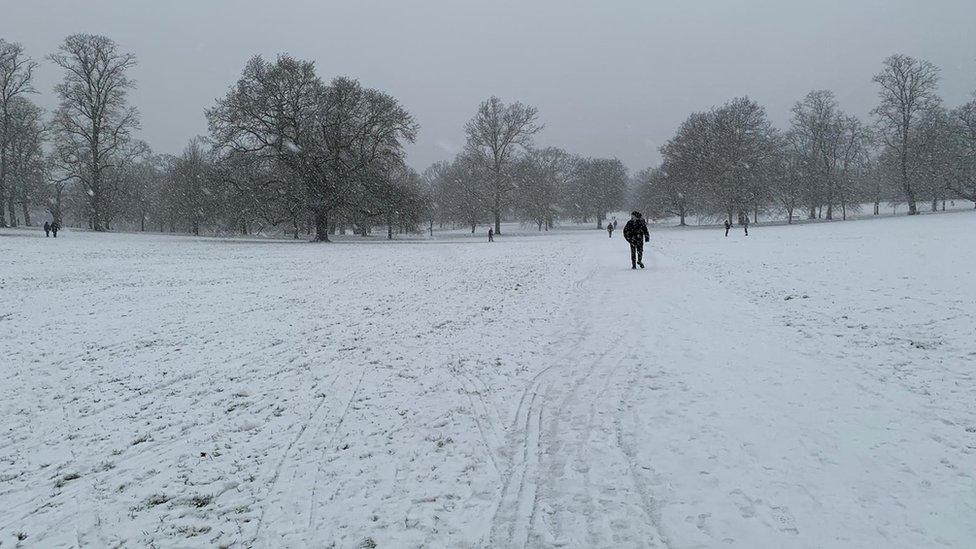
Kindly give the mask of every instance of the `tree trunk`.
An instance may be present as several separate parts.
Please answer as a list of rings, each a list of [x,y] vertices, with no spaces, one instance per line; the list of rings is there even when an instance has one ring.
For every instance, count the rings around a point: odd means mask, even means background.
[[[388,222],[388,230],[387,232],[388,240],[392,240],[393,238],[393,227],[392,222]]]
[[[937,212],[938,210],[938,200],[934,197],[931,204],[931,211],[933,212]]]
[[[318,242],[330,242],[328,231],[328,214],[326,210],[320,207],[315,210],[314,215],[315,236],[313,241]]]
[[[28,205],[27,200],[23,200],[21,206],[22,204],[23,217],[25,226],[31,226],[30,209]]]
[[[793,218],[793,208],[789,208],[788,206],[787,210],[788,214],[788,224],[792,224]]]
[[[873,215],[879,215],[880,209],[880,202],[881,201],[877,200],[874,202],[874,206]]]
[[[6,182],[7,160],[6,150],[7,146],[6,138],[6,134],[0,134],[0,227],[7,227],[2,201],[6,194]],[[8,119],[6,113],[4,113],[4,120]],[[4,121],[0,119],[0,123],[4,123]]]
[[[832,204],[828,204],[827,208],[826,217],[827,220],[832,220],[833,218],[832,214],[833,212],[832,208]]]
[[[14,227],[18,226],[18,222],[16,214],[15,193],[15,189],[12,185],[10,191],[7,196],[7,206],[9,211],[10,217],[10,226]]]
[[[908,126],[903,129],[902,151],[900,151],[901,169],[901,175],[903,190],[907,199],[909,208],[908,215],[917,215],[917,211],[915,195],[911,187],[907,172],[908,160],[908,145],[909,141],[908,134]]]

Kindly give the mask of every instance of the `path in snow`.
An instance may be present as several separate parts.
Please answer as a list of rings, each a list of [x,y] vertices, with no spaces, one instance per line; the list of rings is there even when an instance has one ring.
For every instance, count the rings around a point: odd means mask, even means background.
[[[960,214],[755,230],[749,239],[706,230],[654,231],[645,271],[630,271],[624,243],[597,231],[502,239],[492,245],[461,239],[432,243],[314,245],[69,232],[54,242],[27,230],[2,233],[0,256],[15,259],[0,271],[0,356],[11,358],[0,392],[0,509],[0,547],[14,544],[20,532],[28,545],[328,546],[589,547],[810,547],[971,545],[976,538],[976,426],[975,261],[964,253],[976,216]]]

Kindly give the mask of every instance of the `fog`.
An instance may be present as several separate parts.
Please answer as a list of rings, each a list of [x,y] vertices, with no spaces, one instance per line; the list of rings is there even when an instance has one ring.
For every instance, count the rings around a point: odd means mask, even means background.
[[[210,0],[206,2],[88,1],[3,1],[0,10],[0,37],[23,44],[28,54],[38,59],[54,51],[65,35],[78,32],[106,34],[140,59],[132,74],[138,85],[130,101],[141,110],[142,136],[157,152],[178,153],[191,136],[207,133],[203,111],[235,81],[247,59],[257,53],[272,57],[279,52],[314,60],[323,79],[344,74],[397,96],[422,125],[419,138],[409,149],[408,163],[420,170],[434,161],[451,158],[463,142],[462,127],[481,101],[491,94],[537,106],[546,129],[536,140],[541,144],[556,144],[578,154],[620,158],[632,170],[657,162],[659,147],[689,113],[719,104],[734,96],[747,95],[764,105],[774,123],[785,126],[791,105],[811,89],[832,88],[845,111],[867,118],[878,97],[871,78],[887,55],[899,52],[932,61],[942,69],[941,95],[949,106],[966,101],[976,86],[976,38],[972,33],[976,4],[970,0],[918,1],[754,1],[746,3],[717,1],[677,2],[622,1],[618,2],[510,1],[289,2],[288,8],[266,1]],[[43,62],[37,76],[38,102],[48,110],[54,106],[53,86],[61,74],[50,62]]]

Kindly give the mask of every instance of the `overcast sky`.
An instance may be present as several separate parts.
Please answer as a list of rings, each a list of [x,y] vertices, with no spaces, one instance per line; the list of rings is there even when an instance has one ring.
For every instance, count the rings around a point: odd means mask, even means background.
[[[966,101],[976,89],[976,0],[780,0],[610,1],[404,0],[388,1],[94,0],[0,0],[0,37],[22,43],[30,55],[39,59],[55,50],[65,35],[80,32],[106,34],[139,58],[133,74],[139,86],[130,99],[142,112],[142,135],[158,152],[178,153],[192,135],[207,133],[203,111],[237,79],[246,60],[257,53],[272,57],[281,51],[314,61],[322,79],[345,74],[398,97],[422,126],[417,143],[409,148],[409,163],[418,169],[453,156],[463,142],[462,126],[483,99],[491,94],[537,106],[546,128],[536,142],[591,156],[617,156],[634,170],[658,162],[658,148],[690,112],[709,108],[735,96],[748,95],[766,106],[771,119],[781,127],[788,122],[790,106],[811,89],[832,88],[844,109],[866,118],[877,97],[871,78],[888,54],[899,52],[927,59],[942,67],[941,95],[950,106]],[[48,109],[55,105],[52,88],[61,75],[45,60],[37,77],[38,101]]]

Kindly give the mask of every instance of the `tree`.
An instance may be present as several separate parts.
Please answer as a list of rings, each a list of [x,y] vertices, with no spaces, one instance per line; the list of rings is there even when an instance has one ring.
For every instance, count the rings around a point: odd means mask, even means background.
[[[537,122],[538,116],[537,109],[515,102],[507,105],[498,98],[493,96],[480,105],[476,115],[464,126],[467,138],[466,149],[472,158],[478,160],[481,166],[487,173],[486,182],[489,186],[491,199],[490,206],[494,222],[494,230],[497,235],[501,233],[501,214],[509,199],[511,194],[516,188],[510,171],[519,153],[531,148],[533,136],[544,128]]]
[[[636,193],[636,201],[638,208],[644,211],[647,217],[654,219],[660,219],[676,217],[679,219],[679,226],[685,226],[687,217],[691,212],[689,196],[685,195],[685,189],[678,178],[670,174],[665,167],[659,168],[648,168],[638,173],[637,178],[638,185]]]
[[[930,202],[932,212],[937,211],[940,202],[944,202],[949,188],[952,184],[959,154],[954,150],[958,142],[954,137],[949,114],[943,107],[937,105],[921,113],[916,124],[912,128],[912,140],[914,144],[909,159],[909,174],[912,185],[918,195]]]
[[[66,38],[57,52],[49,58],[64,71],[63,81],[54,88],[60,100],[53,123],[63,166],[72,177],[83,184],[85,193],[89,198],[92,230],[106,231],[106,207],[111,198],[107,190],[106,172],[140,151],[129,148],[132,131],[138,128],[138,113],[128,102],[128,92],[135,86],[127,73],[136,63],[135,55],[120,52],[115,42],[104,36],[77,33]]]
[[[638,195],[641,200],[640,204],[654,216],[671,211],[670,215],[677,215],[682,222],[692,210],[705,210],[704,200],[709,194],[708,189],[715,177],[715,169],[714,160],[716,152],[711,137],[713,118],[712,113],[694,113],[683,122],[676,133],[660,150],[663,159],[660,173],[646,170],[638,180],[643,183],[639,189],[644,189]]]
[[[573,173],[574,160],[571,155],[556,147],[549,147],[541,149],[532,149],[519,161],[515,171],[515,181],[517,189],[515,203],[520,216],[524,220],[533,222],[539,231],[551,229],[559,215],[558,208],[561,192],[566,188]]]
[[[434,187],[435,197],[442,218],[470,227],[473,235],[478,224],[491,217],[489,186],[485,183],[486,173],[481,168],[480,160],[473,158],[470,154],[462,153],[445,169],[438,174]]]
[[[770,192],[772,197],[780,207],[787,215],[788,224],[792,224],[796,210],[800,207],[804,194],[804,180],[802,167],[804,162],[802,147],[803,140],[795,132],[790,131],[780,141],[773,165]]]
[[[41,117],[41,109],[24,97],[17,97],[10,102],[7,146],[6,150],[7,162],[6,169],[9,189],[8,204],[12,226],[16,226],[16,204],[20,205],[25,225],[31,225],[31,212],[35,203],[40,199],[44,189],[47,173],[43,149],[44,127]]]
[[[736,98],[710,113],[707,139],[709,166],[706,170],[708,191],[731,222],[735,213],[741,218],[755,208],[764,197],[760,191],[768,174],[768,163],[774,159],[776,134],[766,116],[765,110],[757,103],[747,98]]]
[[[201,228],[206,221],[215,221],[217,208],[215,192],[211,189],[213,168],[211,161],[201,138],[194,138],[189,143],[181,156],[175,159],[170,169],[171,193],[176,197],[181,217],[185,219],[188,232],[199,236]]]
[[[885,59],[882,71],[874,76],[873,81],[880,86],[879,96],[881,104],[872,111],[877,117],[882,138],[886,144],[897,152],[902,190],[909,207],[909,215],[917,214],[916,198],[909,172],[909,163],[913,145],[912,140],[912,127],[921,113],[937,105],[941,101],[936,94],[936,88],[939,78],[938,68],[928,61],[916,59],[906,55],[896,54]]]
[[[952,131],[956,154],[955,163],[957,167],[948,186],[949,190],[958,196],[972,201],[976,207],[976,97],[965,104],[953,110],[951,116]]]
[[[313,63],[281,55],[274,63],[266,62],[259,56],[250,60],[237,84],[214,108],[207,111],[211,133],[218,149],[223,153],[230,151],[261,156],[274,161],[285,176],[301,182],[303,189],[300,193],[313,217],[316,241],[329,241],[330,215],[356,216],[369,210],[378,184],[403,164],[404,143],[415,140],[418,127],[409,113],[392,97],[376,90],[364,88],[355,80],[339,77],[326,86],[316,77]]]
[[[37,63],[25,56],[21,44],[11,43],[0,39],[0,227],[7,227],[4,211],[4,201],[9,209],[11,225],[16,227],[15,190],[9,189],[7,183],[10,143],[14,137],[12,116],[16,101],[27,94],[36,92],[31,83]]]

